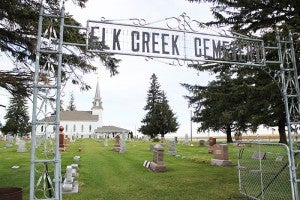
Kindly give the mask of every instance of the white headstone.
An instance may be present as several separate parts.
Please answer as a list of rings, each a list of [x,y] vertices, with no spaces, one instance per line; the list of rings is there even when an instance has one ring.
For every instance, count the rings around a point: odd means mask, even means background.
[[[7,138],[6,147],[12,147],[13,146],[13,142],[14,138],[12,135],[7,135]]]
[[[168,155],[176,156],[177,155],[176,148],[176,144],[174,140],[170,141],[170,146],[168,151]]]
[[[184,146],[185,145],[189,145],[189,141],[188,134],[185,134]]]
[[[19,140],[18,145],[17,153],[18,152],[26,152],[27,151],[26,148],[26,142],[23,140]]]
[[[126,151],[126,140],[127,134],[128,133],[124,132],[122,134],[120,145],[120,151],[118,152],[122,153],[125,153]]]
[[[73,182],[72,170],[72,166],[67,166],[66,169],[65,179],[67,183]]]
[[[108,138],[106,137],[104,141],[104,146],[107,147],[108,145]]]
[[[15,144],[18,145],[19,145],[20,139],[17,135]]]
[[[36,148],[37,148],[41,145],[42,141],[42,136],[37,136],[36,139],[35,144],[36,142]]]
[[[80,160],[80,156],[74,156],[73,159],[74,162],[78,162]]]

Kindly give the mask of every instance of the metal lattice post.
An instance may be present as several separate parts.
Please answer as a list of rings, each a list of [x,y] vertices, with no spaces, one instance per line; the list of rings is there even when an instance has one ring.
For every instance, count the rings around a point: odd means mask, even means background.
[[[55,141],[56,145],[55,152],[55,186],[56,196],[60,199],[62,199],[61,182],[62,182],[61,173],[61,158],[59,150],[59,136],[60,116],[60,105],[61,81],[61,77],[62,57],[62,53],[63,37],[64,23],[64,19],[65,9],[63,4],[61,11],[60,20],[60,32],[59,36],[58,57],[57,79],[56,84],[57,82],[56,97],[56,106],[55,133]]]
[[[294,143],[292,135],[292,126],[296,127],[300,124],[299,117],[300,116],[299,109],[300,96],[298,79],[296,63],[293,45],[292,35],[290,33],[288,41],[281,41],[280,37],[278,31],[276,37],[278,49],[278,53],[280,64],[281,82],[281,86],[284,102],[285,107],[287,128],[288,134],[291,162],[290,166],[291,182],[293,190],[293,199],[299,200],[297,175],[296,171],[294,155],[295,155],[294,147]],[[282,44],[284,45],[284,49],[282,49]]]
[[[30,178],[30,200],[39,199],[62,199],[61,182],[61,158],[59,150],[59,136],[60,114],[60,100],[61,78],[62,54],[64,19],[64,4],[59,15],[49,15],[44,13],[42,1],[40,1],[41,7],[39,17],[37,43],[34,81],[33,94],[32,126],[31,141],[31,155]],[[58,39],[55,30],[52,26],[49,26],[45,33],[42,35],[43,21],[45,17],[49,17],[50,21],[53,19],[60,24],[60,29],[59,37]],[[52,133],[55,132],[53,142],[49,133]],[[53,108],[52,111],[48,111],[49,104]],[[51,118],[51,116],[55,111],[55,119]],[[47,130],[52,126],[56,128],[53,130]],[[42,134],[38,135],[37,134],[40,129]],[[41,62],[43,56],[45,61]]]

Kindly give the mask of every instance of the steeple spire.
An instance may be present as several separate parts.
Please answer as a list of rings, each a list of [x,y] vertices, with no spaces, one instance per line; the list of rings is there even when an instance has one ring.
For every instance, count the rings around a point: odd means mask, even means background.
[[[99,83],[99,79],[97,79],[97,83],[96,87],[95,96],[94,98],[92,110],[96,109],[100,109],[103,110],[101,98],[100,91]]]
[[[101,99],[100,92],[99,81],[97,78],[97,82],[95,95],[94,99]]]

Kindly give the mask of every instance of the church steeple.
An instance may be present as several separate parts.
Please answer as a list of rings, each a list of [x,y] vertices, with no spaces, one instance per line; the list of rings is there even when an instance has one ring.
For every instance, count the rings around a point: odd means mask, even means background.
[[[93,104],[92,110],[93,114],[96,113],[94,114],[98,114],[102,111],[99,110],[103,110],[101,98],[100,92],[99,81],[98,79],[97,82],[95,94]]]

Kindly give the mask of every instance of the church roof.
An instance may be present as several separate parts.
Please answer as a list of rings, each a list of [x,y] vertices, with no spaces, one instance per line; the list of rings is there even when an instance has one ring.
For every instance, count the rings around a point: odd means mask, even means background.
[[[103,127],[98,127],[95,131],[95,133],[118,133],[127,132],[127,133],[131,131],[129,130],[114,126],[101,126]]]
[[[90,111],[65,111],[61,112],[61,117],[60,117],[62,121],[98,121],[98,115],[92,115],[92,112]]]
[[[92,115],[92,112],[90,111],[61,111],[60,114],[60,120],[63,121],[98,121],[98,115]],[[53,116],[47,117],[46,116],[45,121],[54,121],[55,115],[51,115]]]

